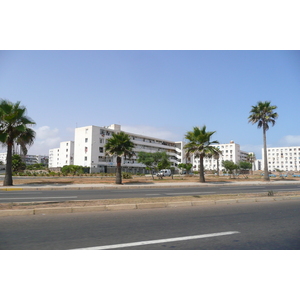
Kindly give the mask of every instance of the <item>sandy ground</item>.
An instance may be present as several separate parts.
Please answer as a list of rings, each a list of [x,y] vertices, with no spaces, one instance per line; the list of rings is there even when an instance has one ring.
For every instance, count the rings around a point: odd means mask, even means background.
[[[13,183],[14,185],[31,184],[58,184],[56,183],[65,184],[93,184],[97,183],[110,184],[115,184],[115,177],[108,177],[92,176],[88,175],[88,176],[65,176],[59,177],[20,177],[14,178]],[[153,183],[182,182],[199,182],[199,176],[194,175],[194,176],[176,175],[172,177],[165,177],[162,179],[158,179],[155,175],[153,180],[151,176],[135,176],[131,179],[124,179],[121,181],[125,184],[136,183]],[[206,182],[224,182],[263,181],[263,177],[259,175],[245,176],[241,175],[237,178],[229,178],[229,176],[224,176],[206,175],[205,178]],[[275,178],[270,178],[271,181],[299,181],[300,183],[300,178],[289,177],[288,179],[283,179],[278,176]]]

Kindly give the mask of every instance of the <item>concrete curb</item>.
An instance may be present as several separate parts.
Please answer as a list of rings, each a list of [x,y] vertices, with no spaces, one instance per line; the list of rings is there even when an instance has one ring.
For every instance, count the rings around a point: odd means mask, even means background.
[[[279,197],[257,198],[226,199],[214,200],[192,201],[168,202],[145,203],[129,204],[105,205],[94,206],[72,207],[73,206],[68,207],[38,208],[32,209],[0,210],[0,217],[7,216],[39,215],[66,213],[90,212],[105,211],[131,210],[138,209],[164,208],[187,207],[207,205],[234,204],[250,203],[255,202],[261,203],[266,202],[275,202],[287,200],[300,200],[300,196],[288,196],[286,197]]]

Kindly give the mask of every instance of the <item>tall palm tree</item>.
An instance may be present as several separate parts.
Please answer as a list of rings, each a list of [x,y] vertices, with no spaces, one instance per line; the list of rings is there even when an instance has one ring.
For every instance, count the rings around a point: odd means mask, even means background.
[[[270,101],[264,101],[266,102],[259,101],[256,106],[252,106],[248,120],[249,123],[255,124],[257,123],[258,128],[263,128],[263,134],[264,156],[264,180],[266,181],[270,181],[268,169],[267,150],[266,136],[266,132],[269,128],[269,124],[275,125],[275,121],[278,117],[278,114],[273,110],[277,109],[277,106],[273,105],[272,106]]]
[[[0,104],[0,142],[7,146],[6,171],[3,184],[5,186],[9,186],[13,185],[12,174],[12,151],[14,143],[20,143],[23,153],[27,153],[27,146],[32,145],[35,137],[35,131],[28,127],[36,123],[26,115],[26,108],[20,105],[20,102],[13,103],[9,101],[1,99]]]
[[[251,172],[253,175],[253,165],[256,159],[256,157],[254,153],[249,153],[246,158],[246,161],[250,162],[252,166],[251,168]]]
[[[116,180],[116,184],[122,184],[122,177],[121,158],[122,156],[130,158],[134,155],[133,149],[134,145],[134,143],[130,140],[130,136],[127,134],[123,132],[118,132],[120,133],[112,133],[112,137],[108,140],[105,146],[105,148],[106,154],[111,155],[116,155],[117,157],[117,161]]]
[[[211,137],[216,131],[206,131],[206,127],[205,124],[202,128],[196,127],[193,128],[193,131],[190,131],[186,133],[185,138],[189,141],[184,147],[186,150],[186,155],[189,156],[190,154],[194,154],[194,158],[195,157],[200,159],[200,171],[199,169],[200,182],[205,182],[204,169],[203,160],[205,156],[211,155],[215,155],[218,153],[218,149],[215,147],[211,145],[220,143],[217,141],[210,141]]]

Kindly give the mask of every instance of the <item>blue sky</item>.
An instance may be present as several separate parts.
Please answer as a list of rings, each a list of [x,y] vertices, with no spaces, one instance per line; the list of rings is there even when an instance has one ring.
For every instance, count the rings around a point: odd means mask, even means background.
[[[267,135],[268,147],[300,145],[300,133],[298,123],[300,104],[300,51],[130,51],[75,51],[0,51],[0,98],[14,102],[19,101],[27,108],[27,113],[36,123],[35,129],[37,133],[36,142],[29,150],[29,154],[48,154],[48,150],[59,146],[59,141],[74,140],[74,128],[88,125],[105,126],[115,123],[122,125],[123,130],[171,140],[183,140],[185,133],[194,127],[206,125],[208,131],[216,131],[214,138],[221,143],[227,143],[232,140],[241,145],[242,150],[255,152],[257,157],[261,159],[262,130],[248,123],[249,110],[259,101],[268,101],[277,106],[278,119],[275,126],[270,128]]]

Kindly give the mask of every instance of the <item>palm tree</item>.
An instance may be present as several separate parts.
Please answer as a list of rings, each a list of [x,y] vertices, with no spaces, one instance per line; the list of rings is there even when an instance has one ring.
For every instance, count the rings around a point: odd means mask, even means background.
[[[253,175],[253,165],[256,159],[256,157],[254,153],[249,153],[246,158],[246,161],[250,162],[252,166],[251,168],[251,172]]]
[[[122,156],[131,158],[135,154],[132,150],[134,146],[134,143],[130,140],[130,136],[127,134],[123,132],[118,132],[120,133],[112,133],[112,137],[108,140],[105,146],[106,154],[111,155],[116,155],[117,157],[117,161],[116,180],[116,184],[122,184],[122,175],[121,162],[121,158]]]
[[[278,114],[273,110],[277,109],[277,106],[273,105],[271,105],[271,102],[267,101],[263,102],[259,101],[256,106],[252,106],[252,108],[250,112],[250,116],[248,118],[248,122],[254,124],[258,123],[257,124],[258,128],[263,128],[263,134],[264,156],[264,179],[265,181],[269,181],[268,163],[267,156],[266,132],[269,128],[269,122],[273,126],[275,125],[275,121],[278,117]]]
[[[186,133],[185,138],[189,141],[184,147],[187,151],[186,155],[189,156],[190,154],[194,154],[194,156],[200,158],[200,168],[199,172],[200,176],[200,182],[205,182],[204,170],[203,161],[204,157],[210,155],[216,155],[218,152],[220,150],[215,147],[211,145],[220,143],[217,141],[210,141],[211,136],[216,132],[214,131],[206,131],[206,127],[205,124],[202,128],[196,127],[193,128],[193,131],[190,131]]]
[[[27,153],[27,146],[32,145],[35,137],[35,131],[28,127],[36,123],[26,115],[26,109],[24,106],[20,106],[20,102],[13,103],[9,101],[1,99],[0,104],[0,142],[7,146],[6,171],[3,186],[9,186],[13,185],[12,174],[12,150],[15,143],[20,143],[23,153]]]

